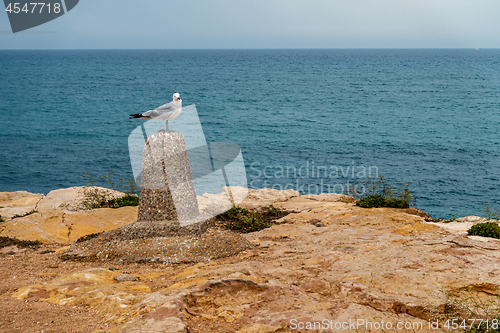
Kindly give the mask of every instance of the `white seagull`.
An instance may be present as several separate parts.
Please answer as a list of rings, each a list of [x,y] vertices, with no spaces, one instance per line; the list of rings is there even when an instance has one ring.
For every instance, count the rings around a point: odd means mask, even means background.
[[[157,120],[166,121],[166,129],[169,130],[168,125],[168,120],[173,119],[180,115],[182,108],[182,101],[179,93],[173,93],[173,101],[169,103],[163,105],[153,110],[148,111],[143,113],[131,114],[129,119],[153,119]]]

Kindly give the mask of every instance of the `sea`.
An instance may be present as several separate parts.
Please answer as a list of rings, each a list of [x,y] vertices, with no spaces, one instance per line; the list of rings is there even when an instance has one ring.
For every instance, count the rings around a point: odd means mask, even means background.
[[[86,185],[90,174],[98,180],[112,172],[115,183],[120,178],[129,179],[133,176],[127,138],[141,121],[128,118],[130,114],[149,110],[170,101],[174,92],[180,92],[184,106],[195,104],[207,142],[228,142],[239,146],[244,160],[248,186],[254,188],[295,189],[306,195],[327,192],[346,193],[354,187],[362,193],[364,180],[382,175],[387,183],[398,187],[403,179],[417,201],[413,204],[436,218],[471,215],[484,215],[485,201],[490,206],[498,205],[500,200],[500,49],[312,49],[308,50],[0,50],[0,191],[26,191],[45,194],[54,189]]]

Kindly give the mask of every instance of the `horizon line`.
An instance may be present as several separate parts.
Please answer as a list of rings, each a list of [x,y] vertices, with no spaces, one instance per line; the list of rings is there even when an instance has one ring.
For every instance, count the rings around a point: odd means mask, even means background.
[[[475,47],[350,47],[348,48],[0,48],[0,51],[67,51],[90,50],[109,50],[107,51],[115,50],[119,51],[134,50],[143,50],[147,51],[160,50],[178,51],[185,50],[499,50],[500,48],[493,48],[485,47],[487,48]]]

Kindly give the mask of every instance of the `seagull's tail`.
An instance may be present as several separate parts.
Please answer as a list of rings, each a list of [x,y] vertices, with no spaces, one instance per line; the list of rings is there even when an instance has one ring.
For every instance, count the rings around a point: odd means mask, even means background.
[[[144,117],[142,113],[138,113],[136,114],[131,114],[129,119],[148,119],[148,117]]]

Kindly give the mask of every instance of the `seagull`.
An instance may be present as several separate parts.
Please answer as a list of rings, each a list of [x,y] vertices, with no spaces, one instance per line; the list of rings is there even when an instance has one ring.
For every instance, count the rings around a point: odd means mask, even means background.
[[[168,120],[173,119],[180,115],[182,108],[182,101],[179,93],[173,93],[173,101],[169,103],[163,105],[153,110],[148,111],[143,113],[131,114],[129,119],[153,119],[157,120],[166,121],[166,129],[169,130],[168,124]]]

